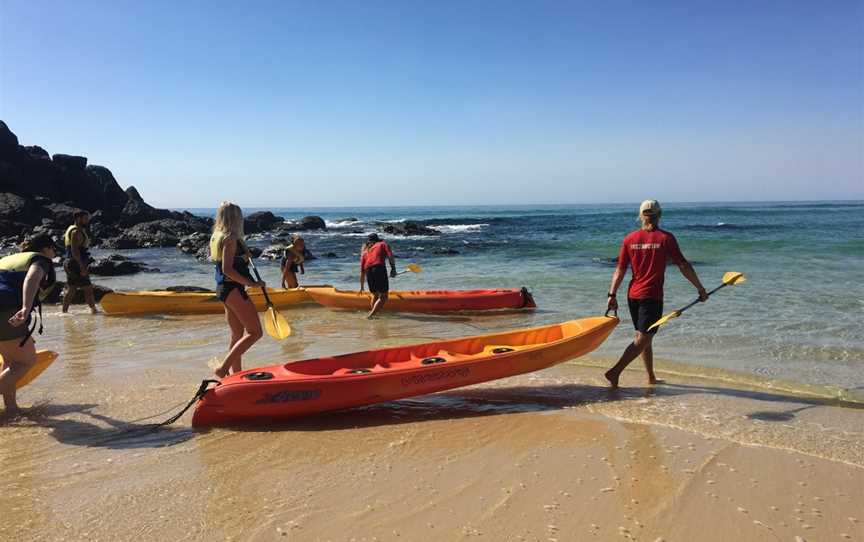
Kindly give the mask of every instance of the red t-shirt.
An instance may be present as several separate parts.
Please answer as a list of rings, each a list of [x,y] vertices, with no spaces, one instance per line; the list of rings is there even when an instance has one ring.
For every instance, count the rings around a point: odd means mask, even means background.
[[[361,270],[365,271],[372,267],[385,264],[385,258],[393,256],[391,249],[385,242],[381,241],[374,244],[374,245],[363,252],[361,258]]]
[[[667,260],[671,260],[679,265],[686,261],[679,248],[676,238],[671,233],[661,230],[646,231],[641,229],[628,234],[624,239],[619,253],[618,268],[626,272],[628,265],[632,268],[632,278],[628,291],[628,298],[637,299],[663,299],[663,289]]]

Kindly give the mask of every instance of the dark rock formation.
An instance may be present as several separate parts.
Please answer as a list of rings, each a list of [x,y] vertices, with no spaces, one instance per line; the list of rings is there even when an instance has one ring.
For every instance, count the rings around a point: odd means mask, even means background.
[[[303,230],[325,230],[327,229],[325,221],[319,216],[312,215],[310,216],[306,216],[300,221],[300,225]]]
[[[199,261],[206,262],[209,258],[209,245],[210,235],[205,233],[198,232],[182,237],[177,244],[177,248],[183,253],[195,256]]]
[[[101,245],[106,248],[123,249],[165,247],[177,246],[182,237],[195,233],[200,233],[203,225],[193,220],[179,220],[175,218],[167,218],[137,224],[121,231],[120,235],[104,240]],[[205,230],[210,228],[203,226]]]
[[[106,258],[100,259],[90,264],[89,269],[91,274],[101,276],[117,276],[135,274],[141,272],[159,272],[159,269],[149,268],[141,263],[117,254],[113,254]]]
[[[269,211],[262,211],[253,213],[244,218],[244,230],[246,234],[258,233],[268,231],[284,223],[284,218],[275,215]]]
[[[277,234],[284,234],[295,231],[323,230],[327,229],[325,221],[319,216],[311,215],[302,218],[300,221],[286,221],[277,227]]]
[[[57,281],[54,288],[50,291],[48,295],[42,302],[46,304],[58,304],[61,302],[65,285],[65,281]],[[106,293],[113,292],[112,289],[98,285],[94,285],[93,287],[95,299],[98,303]],[[83,289],[79,288],[76,292],[72,299],[72,304],[84,304],[85,302]]]
[[[75,156],[63,154],[54,154],[52,157],[52,161],[61,168],[65,168],[73,170],[83,171],[87,165],[87,157]]]
[[[17,137],[4,122],[0,120],[0,245],[13,239],[19,243],[24,236],[38,229],[56,236],[62,233],[71,222],[71,214],[79,208],[93,213],[94,244],[98,244],[98,237],[121,237],[130,232],[121,232],[118,228],[127,228],[143,223],[169,219],[190,224],[179,233],[176,227],[164,228],[147,240],[140,231],[107,245],[135,248],[142,246],[164,246],[168,241],[168,229],[177,237],[196,231],[208,231],[213,220],[173,211],[156,209],[145,203],[133,186],[124,192],[108,169],[102,166],[87,164],[87,157],[62,154],[55,154],[50,158],[46,150],[38,146],[20,147]]]
[[[423,236],[440,235],[440,231],[427,227],[412,221],[404,221],[406,222],[378,224],[379,231],[392,235],[411,236],[416,235]]]

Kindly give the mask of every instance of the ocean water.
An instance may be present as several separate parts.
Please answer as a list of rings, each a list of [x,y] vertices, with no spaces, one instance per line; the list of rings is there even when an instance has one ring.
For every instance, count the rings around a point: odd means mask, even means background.
[[[720,290],[708,303],[698,305],[662,329],[655,343],[655,357],[668,371],[733,380],[752,380],[775,386],[789,386],[857,401],[864,397],[864,202],[665,204],[662,227],[675,234],[685,256],[691,261],[707,289],[717,286],[726,271],[744,272],[748,283]],[[493,207],[462,206],[426,207],[265,209],[291,220],[315,213],[327,221],[327,232],[306,232],[307,247],[320,259],[308,262],[301,282],[357,289],[359,249],[367,233],[377,230],[378,223],[412,220],[442,231],[441,236],[383,237],[391,244],[401,266],[413,261],[423,266],[424,273],[401,275],[391,289],[439,289],[529,287],[540,308],[533,314],[490,316],[387,316],[389,328],[397,327],[400,319],[422,324],[423,337],[450,337],[507,328],[532,326],[603,313],[614,263],[623,235],[636,228],[636,205],[556,205]],[[181,284],[213,287],[211,267],[171,249],[119,251],[162,270],[130,277],[97,278],[97,282],[118,290],[152,289]],[[667,270],[665,312],[686,304],[697,294],[673,265]],[[625,306],[621,325],[595,356],[605,361],[617,357],[632,337],[632,328]],[[305,319],[314,327],[316,322],[357,316],[320,309],[320,316]],[[269,283],[278,283],[278,261],[258,264]],[[250,236],[250,245],[264,247],[271,243],[270,234]],[[197,214],[213,215],[214,209],[189,209]],[[246,213],[264,209],[246,208]]]

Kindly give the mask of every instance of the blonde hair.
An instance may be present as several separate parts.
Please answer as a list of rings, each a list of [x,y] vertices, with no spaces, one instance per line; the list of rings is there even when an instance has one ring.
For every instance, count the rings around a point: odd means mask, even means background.
[[[641,213],[639,216],[642,228],[648,230],[653,230],[658,228],[659,221],[661,216],[658,212],[658,214]]]
[[[222,232],[223,234],[235,236],[238,240],[242,240],[245,236],[244,231],[244,221],[241,208],[237,205],[228,201],[223,201],[217,210],[213,227],[213,233]]]

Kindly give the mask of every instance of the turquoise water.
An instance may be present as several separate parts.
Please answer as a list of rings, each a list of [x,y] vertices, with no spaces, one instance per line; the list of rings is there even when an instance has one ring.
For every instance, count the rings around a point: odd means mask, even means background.
[[[726,270],[746,273],[748,283],[719,291],[707,304],[697,306],[662,329],[655,346],[656,357],[690,365],[695,370],[720,369],[741,374],[847,389],[856,394],[864,392],[864,285],[864,202],[817,202],[809,203],[756,203],[666,204],[662,227],[673,232],[707,288],[717,286]],[[476,324],[483,329],[500,325],[530,326],[601,313],[605,310],[606,294],[621,238],[636,227],[636,205],[563,205],[559,206],[268,209],[290,220],[314,213],[328,221],[329,231],[305,234],[308,248],[317,255],[336,254],[309,262],[300,283],[326,283],[345,288],[357,288],[357,255],[364,236],[383,221],[413,220],[442,231],[441,236],[387,237],[402,264],[416,261],[425,273],[400,275],[394,289],[529,287],[541,309],[532,314],[496,320],[492,317],[477,317]],[[121,251],[161,269],[161,273],[99,280],[114,289],[152,289],[180,283],[212,287],[211,269],[172,249]],[[695,291],[674,266],[667,270],[666,311],[694,300]],[[615,358],[631,339],[629,315],[623,314],[623,324],[596,355]],[[278,281],[278,262],[260,262],[268,282]],[[270,237],[251,236],[251,245],[268,246]],[[213,209],[191,209],[200,214],[212,214]],[[460,325],[454,334],[466,334],[466,327]],[[444,251],[457,251],[452,255],[435,254]]]

